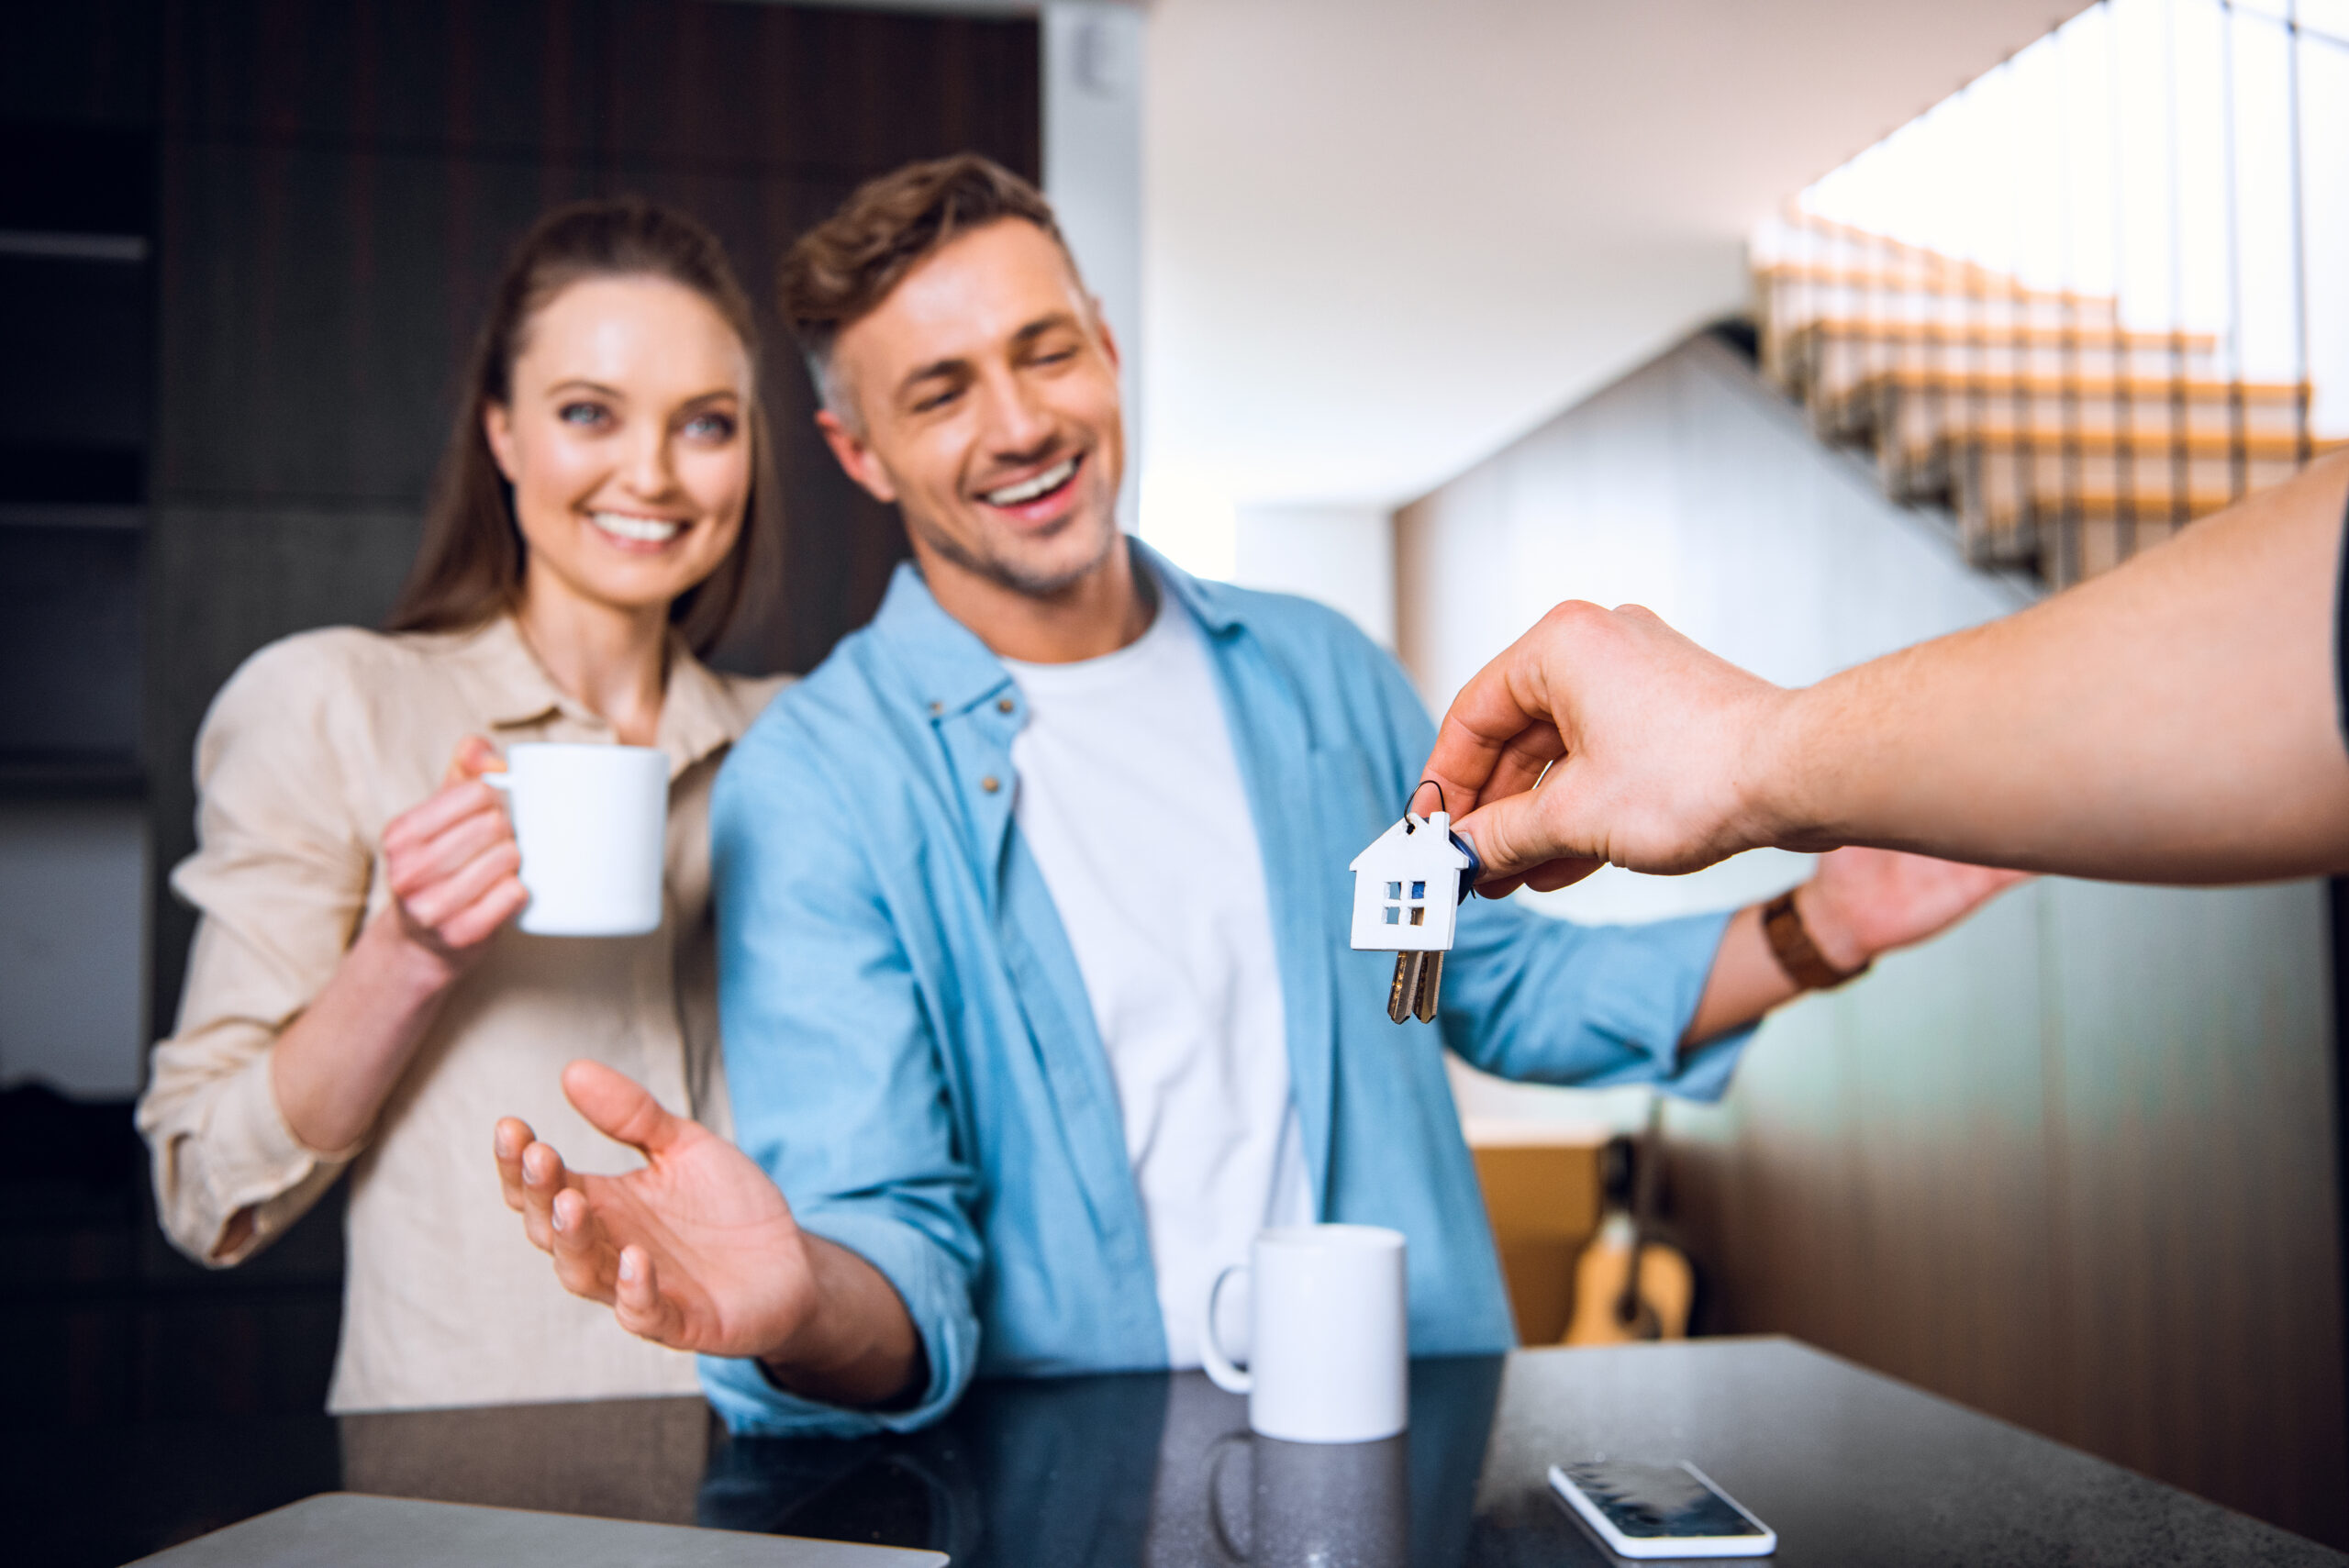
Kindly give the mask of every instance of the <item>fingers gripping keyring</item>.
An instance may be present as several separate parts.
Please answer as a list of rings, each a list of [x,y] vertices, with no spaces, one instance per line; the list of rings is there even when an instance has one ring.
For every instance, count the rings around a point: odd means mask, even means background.
[[[1483,874],[1483,865],[1474,842],[1452,828],[1448,805],[1442,784],[1431,777],[1421,779],[1414,787],[1408,800],[1403,826],[1407,833],[1414,833],[1431,819],[1415,815],[1413,808],[1422,791],[1432,787],[1438,794],[1438,815],[1442,817],[1447,839],[1468,858],[1468,865],[1460,879],[1460,901],[1464,902],[1473,893],[1475,884]]]

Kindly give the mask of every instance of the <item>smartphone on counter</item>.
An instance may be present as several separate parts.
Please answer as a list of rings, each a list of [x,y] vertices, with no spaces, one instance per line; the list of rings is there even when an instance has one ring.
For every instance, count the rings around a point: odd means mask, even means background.
[[[1615,1553],[1629,1558],[1759,1557],[1774,1553],[1777,1543],[1775,1532],[1720,1489],[1693,1464],[1601,1459],[1548,1469],[1550,1485]]]

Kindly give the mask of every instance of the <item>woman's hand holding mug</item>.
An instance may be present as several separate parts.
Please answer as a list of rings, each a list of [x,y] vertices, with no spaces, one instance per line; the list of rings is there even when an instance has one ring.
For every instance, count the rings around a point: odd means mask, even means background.
[[[306,1147],[325,1152],[351,1149],[373,1125],[451,985],[482,955],[495,932],[522,909],[529,898],[518,877],[520,855],[501,797],[480,779],[503,766],[496,750],[485,740],[469,736],[458,748],[442,788],[388,823],[381,841],[390,900],[365,926],[330,980],[278,1040],[272,1053],[272,1084],[287,1126]],[[240,1246],[252,1220],[248,1210],[232,1220],[223,1247]]]
[[[443,788],[391,821],[384,834],[383,850],[392,900],[385,913],[406,943],[432,956],[453,976],[474,961],[496,930],[522,909],[529,898],[519,877],[520,853],[503,798],[482,776],[504,771],[504,763],[489,740],[469,736],[455,751]]]

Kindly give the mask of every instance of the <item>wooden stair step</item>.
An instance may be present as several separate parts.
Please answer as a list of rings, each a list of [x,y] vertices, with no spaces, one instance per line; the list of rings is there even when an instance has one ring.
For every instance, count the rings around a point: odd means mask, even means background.
[[[2230,433],[2238,423],[2254,434],[2294,434],[2300,421],[2304,389],[2282,384],[2144,378],[2005,376],[1898,370],[1870,377],[1840,397],[1816,399],[1809,405],[1814,430],[1829,440],[1874,440],[1888,480],[1897,475],[1902,453],[1932,441],[1939,434],[1980,424],[2022,424],[2059,432],[2067,426],[2122,425],[2146,435],[2199,430]]]
[[[2090,495],[2128,491],[2166,498],[2176,491],[2236,497],[2237,465],[2232,456],[2181,457],[2176,453],[2142,451],[2123,460],[2108,451],[2068,456],[2057,450],[1973,450],[1938,468],[1921,467],[1910,480],[1910,497],[1946,495],[1961,517],[2005,504],[2024,494],[2061,495],[2068,491]],[[2239,470],[2243,494],[2285,481],[2297,473],[2299,465],[2289,457],[2243,462]]]
[[[1779,247],[1781,253],[1764,261],[1816,261],[1821,250],[1878,257],[1888,255],[1903,257],[1922,264],[1959,269],[1987,276],[1999,276],[1978,263],[1812,214],[1779,217],[1778,227],[1785,242],[1800,250],[1798,256],[1785,255],[1786,245]]]
[[[2174,522],[2167,515],[2124,517],[2116,514],[2034,517],[2014,528],[1996,552],[1971,552],[1979,564],[2031,564],[2053,590],[2062,590],[2110,569],[2171,539],[2192,524]]]
[[[2231,432],[2198,430],[2178,435],[2158,428],[2124,431],[2110,428],[2082,428],[2066,436],[2061,428],[1994,426],[1944,430],[1883,456],[1879,464],[1895,495],[1911,498],[1932,497],[1974,486],[2012,486],[2017,473],[2026,471],[2050,484],[2062,483],[2068,472],[2076,481],[2117,484],[2123,464],[2143,480],[2172,474],[2181,462],[2198,481],[2232,486],[2239,463],[2245,480],[2253,488],[2289,477],[2303,462],[2349,442],[2310,442],[2305,451],[2295,435],[2250,432],[2238,440]]]
[[[1887,383],[1907,392],[1929,391],[1961,395],[1997,395],[2021,392],[2032,396],[2068,395],[2083,400],[2110,400],[2144,406],[2183,399],[2191,402],[2224,401],[2238,392],[2246,405],[2293,406],[2303,395],[2313,396],[2308,384],[2208,378],[2012,375],[1898,368],[1870,378],[1860,390]]]
[[[2117,325],[2117,313],[2110,299],[1998,292],[1967,293],[1945,291],[1920,283],[1896,287],[1864,287],[1842,284],[1792,284],[1782,281],[1762,289],[1759,311],[1768,331],[1787,338],[1816,320],[1854,318],[1887,325],[1911,320],[1972,328],[2017,321],[2054,328]]]
[[[2028,513],[2038,517],[2064,516],[2106,517],[2131,516],[2140,518],[2200,517],[2226,508],[2239,499],[2224,488],[2194,488],[2184,494],[2182,506],[2174,506],[2172,494],[2155,487],[2142,487],[2130,493],[2110,489],[2083,489],[2067,495],[2054,487],[2030,495],[2020,506],[2000,507],[1994,504],[1988,514],[1994,518]]]
[[[2006,299],[1971,304],[1932,293],[1911,293],[1898,295],[1765,298],[1756,310],[1765,367],[1778,375],[1798,351],[1796,346],[1810,325],[1819,321],[1856,317],[1871,323],[1887,338],[1923,328],[2009,335],[2021,330],[2081,333],[2113,326],[2110,313],[2082,312],[2060,303]]]
[[[2181,354],[2190,359],[2203,376],[2213,374],[2218,339],[2204,333],[2159,334],[2123,330],[2115,326],[2083,323],[2040,325],[2019,322],[2001,324],[1933,320],[1876,321],[1841,317],[1809,320],[1787,334],[1773,369],[1782,381],[1800,390],[1835,377],[1826,373],[1827,364],[1885,363],[1939,356],[1988,357],[2001,365],[2011,365],[2018,355],[2052,363],[2063,374],[2067,355],[2108,366],[2121,354],[2158,361]]]
[[[2068,430],[2061,425],[2018,425],[1992,423],[1942,431],[1933,438],[1931,447],[2034,448],[2104,454],[2128,446],[2141,455],[2149,450],[2167,451],[2181,445],[2193,456],[2232,456],[2239,444],[2250,458],[2300,461],[2349,448],[2349,439],[2310,439],[2304,453],[2299,437],[2289,433],[2247,432],[2239,439],[2226,432],[2198,429],[2174,434],[2161,428],[2080,426]]]
[[[1960,539],[1966,556],[1977,563],[2026,563],[2044,557],[2051,535],[2068,530],[2076,536],[2098,535],[2111,548],[2088,551],[2086,559],[2108,566],[2127,554],[2130,542],[2147,543],[2166,537],[2192,521],[2225,509],[2239,499],[2224,489],[2199,489],[2187,494],[2176,506],[2168,494],[2144,490],[2125,494],[2110,490],[2085,490],[2067,495],[2053,489],[2020,496],[1994,497],[1977,511],[1959,513]]]
[[[2129,559],[2174,537],[2180,528],[2165,519],[2138,518],[2132,522],[2114,517],[2086,517],[2043,523],[2041,527],[2036,558],[2042,576],[2058,591],[2118,566]]]
[[[1777,368],[1778,379],[1798,395],[1832,402],[1875,376],[1901,372],[2004,380],[2041,379],[2076,385],[2087,381],[2202,381],[2218,379],[2214,352],[2187,350],[2182,357],[2167,346],[2038,343],[2017,345],[1987,337],[1976,343],[1902,341],[1859,338],[1815,340],[1791,347]]]
[[[2082,323],[2073,327],[1991,326],[1962,322],[1877,322],[1860,317],[1836,317],[1809,320],[1791,334],[1791,339],[1854,339],[1970,347],[2014,346],[2019,342],[2030,347],[2132,348],[2168,351],[2176,342],[2190,352],[2217,350],[2219,340],[2217,334],[2152,332]]]
[[[1788,284],[1890,293],[1927,292],[1945,295],[1954,299],[2005,299],[2063,304],[2083,310],[2103,312],[2116,306],[2115,295],[2031,288],[2004,276],[1954,263],[1938,266],[1924,264],[1905,268],[1868,267],[1780,261],[1755,269],[1755,276],[1765,287]]]

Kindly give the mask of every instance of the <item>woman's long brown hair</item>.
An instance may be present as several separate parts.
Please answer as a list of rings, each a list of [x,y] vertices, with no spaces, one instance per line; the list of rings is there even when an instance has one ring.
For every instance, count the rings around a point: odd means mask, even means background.
[[[484,428],[485,409],[510,403],[512,370],[532,317],[569,284],[593,277],[652,276],[674,282],[703,297],[734,330],[756,368],[759,345],[751,307],[717,239],[693,218],[631,196],[568,206],[547,214],[526,235],[508,260],[469,361],[456,421],[435,479],[417,557],[384,627],[389,631],[455,631],[474,628],[518,606],[527,549],[514,515],[511,487],[495,463]],[[710,575],[672,602],[669,619],[696,655],[705,655],[718,643],[780,539],[778,490],[763,398],[755,379],[745,426],[751,444],[752,482],[738,541]]]

